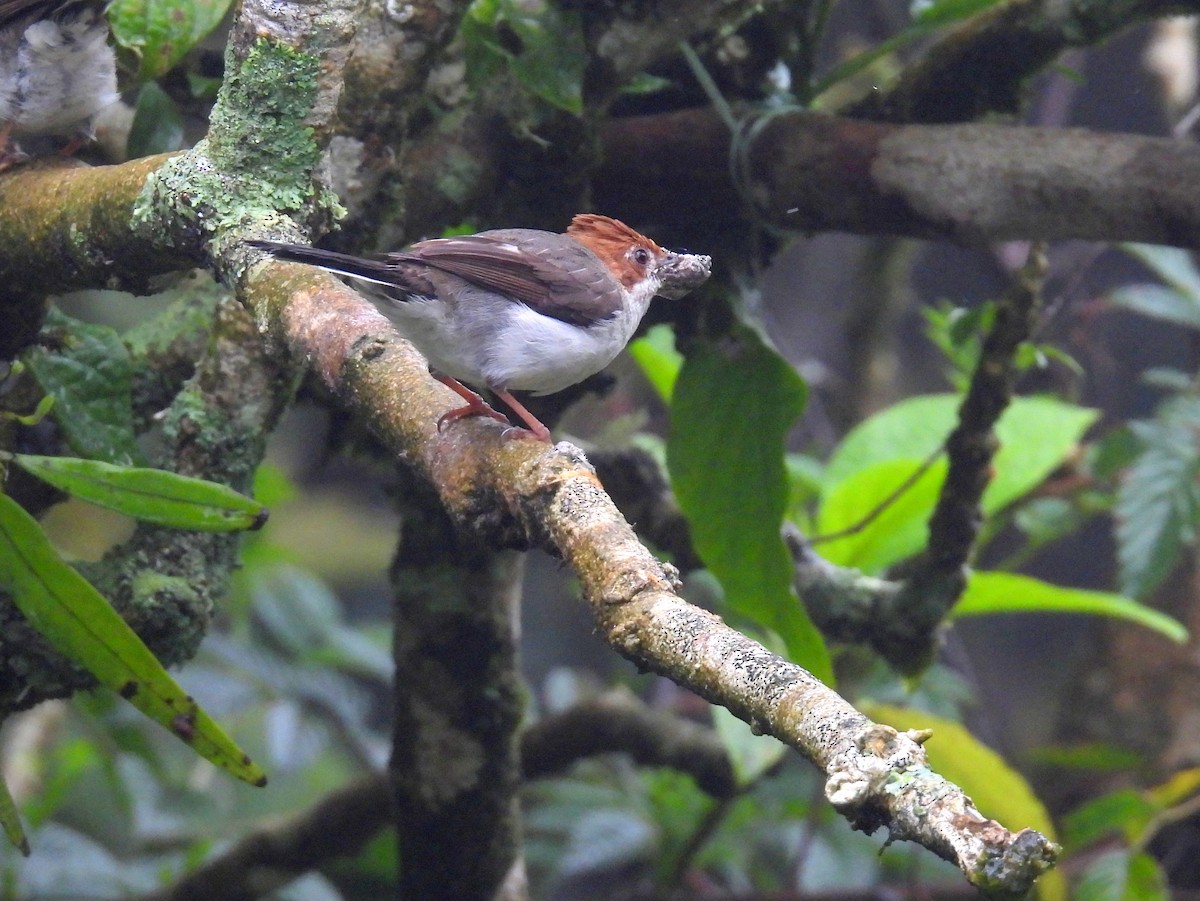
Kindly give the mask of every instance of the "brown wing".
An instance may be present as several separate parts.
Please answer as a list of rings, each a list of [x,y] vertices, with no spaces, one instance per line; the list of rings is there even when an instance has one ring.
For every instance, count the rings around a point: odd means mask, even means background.
[[[521,229],[503,229],[473,235],[420,242],[398,257],[417,260],[485,288],[517,299],[543,315],[584,326],[609,318],[621,308],[621,288],[593,253],[568,236],[549,232]]]
[[[0,27],[4,27],[12,21],[29,14],[33,14],[34,10],[40,7],[51,8],[45,0],[0,0]]]
[[[0,0],[0,29],[24,19],[27,24],[35,23],[39,19],[48,19],[67,6],[84,6],[83,2],[72,2],[72,0]],[[103,6],[103,2],[97,1],[95,6]]]
[[[106,0],[0,0],[0,28],[25,18],[30,24],[41,18],[48,18],[70,8],[81,8],[89,5],[102,10],[106,5]]]

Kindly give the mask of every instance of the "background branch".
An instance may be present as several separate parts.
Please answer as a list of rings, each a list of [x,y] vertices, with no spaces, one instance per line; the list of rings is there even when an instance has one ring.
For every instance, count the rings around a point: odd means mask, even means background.
[[[1086,0],[1055,2],[1050,0],[1016,0],[995,5],[934,43],[916,63],[906,66],[897,82],[840,111],[850,117],[911,124],[962,122],[977,119],[989,113],[1018,113],[1027,79],[1051,64],[1064,49],[1095,45],[1142,19],[1196,13],[1196,3],[1177,0],[1120,0],[1095,4]]]
[[[354,853],[392,821],[391,778],[387,773],[370,773],[332,792],[313,805],[280,823],[264,824],[165,890],[141,897],[138,901],[232,901],[260,895],[269,887],[279,887],[307,872],[320,868],[334,858]],[[732,767],[720,741],[711,730],[662,711],[652,710],[628,692],[612,691],[558,714],[544,717],[523,733],[520,742],[521,773],[526,780],[555,776],[582,759],[606,753],[628,753],[639,765],[669,767],[693,776],[700,788],[716,797],[732,797],[736,791]]]
[[[680,224],[707,216],[712,209],[736,210],[747,204],[767,225],[795,232],[828,231],[896,235],[973,244],[1013,239],[1135,241],[1193,247],[1200,238],[1200,148],[1183,141],[1087,131],[981,124],[896,126],[795,111],[748,119],[738,149],[746,182],[736,186],[730,176],[731,137],[715,111],[694,109],[659,115],[611,120],[604,130],[604,161],[596,173],[596,201],[602,208],[634,221],[663,221]]]

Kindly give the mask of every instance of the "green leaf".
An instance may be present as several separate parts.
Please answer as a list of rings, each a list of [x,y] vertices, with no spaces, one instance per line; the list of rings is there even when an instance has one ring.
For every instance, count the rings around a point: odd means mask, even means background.
[[[266,522],[267,511],[262,505],[224,485],[156,469],[118,466],[107,463],[76,458],[15,454],[13,460],[28,472],[67,493],[97,505],[154,524],[174,528],[219,532],[258,529]]]
[[[1154,590],[1172,570],[1184,546],[1194,544],[1197,520],[1200,516],[1200,489],[1196,482],[1200,469],[1200,457],[1195,444],[1196,429],[1200,427],[1200,398],[1180,396],[1163,403],[1154,420],[1131,423],[1130,430],[1143,444],[1144,450],[1127,472],[1118,490],[1115,508],[1121,591],[1133,597],[1144,597]]]
[[[1128,598],[1112,593],[1061,587],[1024,575],[1000,572],[976,572],[971,575],[967,588],[951,612],[951,618],[985,614],[1020,613],[1068,613],[1104,616],[1128,621],[1152,630],[1177,643],[1186,643],[1188,636],[1187,629],[1174,619]]]
[[[1063,770],[1092,771],[1099,773],[1118,773],[1131,771],[1145,763],[1143,756],[1135,751],[1102,742],[1083,742],[1069,745],[1046,745],[1029,751],[1026,756],[1027,761],[1041,767],[1050,767]]]
[[[816,536],[830,535],[860,525],[868,515],[887,502],[881,513],[860,529],[844,537],[820,542],[818,550],[823,557],[835,564],[855,567],[867,573],[875,573],[918,552],[928,540],[928,523],[945,477],[947,465],[944,459],[937,460],[911,484],[896,494],[921,467],[923,461],[918,459],[898,459],[870,465],[838,483],[825,494],[818,514]]]
[[[1182,804],[1191,799],[1200,788],[1200,767],[1192,767],[1174,773],[1165,781],[1146,790],[1147,796],[1155,803],[1165,808]]]
[[[1076,887],[1075,901],[1167,901],[1170,897],[1165,878],[1156,861],[1146,853],[1121,848],[1103,852],[1089,861]]]
[[[961,20],[996,5],[1005,0],[914,0],[910,11],[914,20],[926,25],[943,25]]]
[[[645,335],[630,343],[628,347],[631,355],[662,400],[670,404],[674,386],[683,362],[683,356],[675,348],[674,334],[670,326],[663,323],[650,328]]]
[[[933,730],[933,737],[923,746],[932,769],[964,790],[984,815],[995,819],[1012,831],[1027,828],[1035,829],[1052,841],[1056,840],[1054,826],[1049,814],[1026,780],[997,753],[974,736],[961,724],[917,710],[868,702],[858,705],[870,718],[902,730],[928,728]],[[1049,871],[1038,880],[1039,895],[1043,901],[1066,901],[1067,891],[1062,875],[1057,871]]]
[[[179,150],[185,146],[183,117],[174,100],[153,81],[146,81],[139,90],[134,117],[127,141],[127,153],[130,158],[137,158]]]
[[[1194,329],[1200,329],[1200,299],[1190,297],[1171,288],[1156,284],[1140,284],[1115,289],[1108,295],[1110,302],[1117,306],[1148,317]]]
[[[108,13],[114,36],[121,46],[134,52],[140,59],[138,77],[142,82],[156,79],[174,67],[195,45],[218,25],[229,8],[231,0],[115,0]]]
[[[1121,789],[1095,798],[1069,814],[1064,820],[1064,840],[1068,848],[1073,852],[1118,835],[1131,844],[1138,841],[1155,817],[1162,812],[1162,806],[1155,803],[1143,793],[1132,789]]]
[[[1086,429],[1097,419],[1098,412],[1045,396],[1015,398],[997,424],[996,433],[1001,446],[993,462],[994,476],[981,502],[985,513],[995,513],[1039,485],[1073,451]],[[831,486],[869,465],[899,459],[925,459],[944,442],[955,424],[960,400],[956,395],[927,395],[907,399],[866,420],[846,436],[827,465],[826,475]]]
[[[115,330],[107,326],[88,324],[67,316],[54,307],[47,314],[44,335],[62,346],[53,352],[38,347],[26,358],[29,368],[45,392],[54,396],[56,400],[51,412],[71,447],[79,456],[124,464],[140,462],[141,456],[135,442],[131,401],[132,367],[129,355]]]
[[[714,728],[730,759],[739,786],[745,787],[751,784],[773,767],[788,751],[788,747],[774,737],[753,732],[748,724],[736,717],[725,708],[713,705],[711,709]]]
[[[2,777],[0,777],[0,825],[10,843],[26,857],[30,856],[30,847],[21,822],[19,814],[10,792]]]
[[[136,634],[89,582],[59,557],[35,520],[7,495],[0,495],[0,587],[10,593],[22,614],[60,653],[86,668],[104,686],[118,693],[150,718],[158,722],[215,765],[252,784],[264,785],[267,777],[190,696],[186,695]]]
[[[643,72],[636,75],[621,87],[621,93],[634,95],[655,93],[672,87],[676,84],[670,79],[661,76]]]
[[[509,67],[523,87],[552,105],[579,116],[583,110],[582,90],[584,70],[588,58],[579,11],[560,7],[546,0],[476,0],[464,18],[462,27],[469,73],[474,84],[488,81],[501,61]]]
[[[1192,299],[1194,303],[1200,304],[1200,274],[1192,258],[1191,252],[1184,249],[1157,245],[1128,243],[1122,245],[1122,249],[1129,253],[1155,272],[1163,281],[1180,293]]]
[[[828,651],[792,589],[792,563],[781,537],[782,518],[789,502],[789,483],[784,461],[784,438],[806,403],[806,386],[790,365],[747,329],[735,336],[719,343],[699,342],[690,350],[675,387],[667,455],[673,489],[691,528],[695,549],[722,585],[731,609],[780,634],[792,659],[823,680],[832,679]]]

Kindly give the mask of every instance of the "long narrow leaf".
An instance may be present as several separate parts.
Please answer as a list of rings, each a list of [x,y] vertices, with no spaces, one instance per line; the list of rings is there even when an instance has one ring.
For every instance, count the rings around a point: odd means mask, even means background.
[[[10,592],[20,612],[61,653],[86,668],[101,684],[115,691],[213,763],[252,785],[266,785],[266,776],[172,678],[137,635],[90,583],[59,557],[36,521],[11,498],[0,494],[0,589]]]
[[[1156,632],[1179,645],[1188,641],[1188,630],[1176,620],[1152,608],[1120,595],[1107,592],[1062,587],[1020,574],[1001,572],[974,572],[971,577],[967,588],[951,613],[954,618],[975,615],[1015,613],[1067,613],[1102,616],[1126,620]]]
[[[0,825],[11,844],[15,847],[25,856],[30,856],[30,847],[22,826],[16,806],[2,777],[0,777]]]
[[[97,505],[149,522],[168,527],[216,532],[258,529],[264,524],[268,513],[262,505],[224,485],[157,469],[120,466],[96,460],[16,454],[13,461],[34,476],[72,495]]]

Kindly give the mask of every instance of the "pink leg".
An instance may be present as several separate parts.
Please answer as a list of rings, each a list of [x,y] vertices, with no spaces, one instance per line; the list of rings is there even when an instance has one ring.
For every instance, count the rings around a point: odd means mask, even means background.
[[[529,427],[528,431],[521,429],[512,429],[512,437],[519,437],[522,433],[530,435],[535,439],[549,443],[551,439],[551,434],[547,427],[529,412],[512,394],[505,390],[493,387],[490,389],[513,410]]]
[[[442,415],[438,422],[439,432],[444,424],[470,415],[483,415],[510,426],[508,418],[488,405],[481,396],[453,378],[431,370],[430,375],[456,393],[466,402],[465,406],[455,408]]]
[[[439,431],[444,424],[470,415],[483,415],[510,426],[505,433],[505,437],[519,437],[528,436],[548,443],[552,440],[549,430],[506,390],[489,386],[490,389],[516,412],[521,419],[528,425],[529,429],[513,427],[507,417],[495,410],[478,394],[456,380],[430,369],[431,376],[448,387],[466,401],[466,405],[450,410],[438,420]]]
[[[11,120],[0,124],[0,172],[9,168],[22,160],[22,155],[16,147],[11,145],[11,133],[14,127],[15,122]]]
[[[74,136],[62,147],[58,150],[58,154],[63,157],[72,157],[79,149],[93,139],[87,135],[79,134]]]

